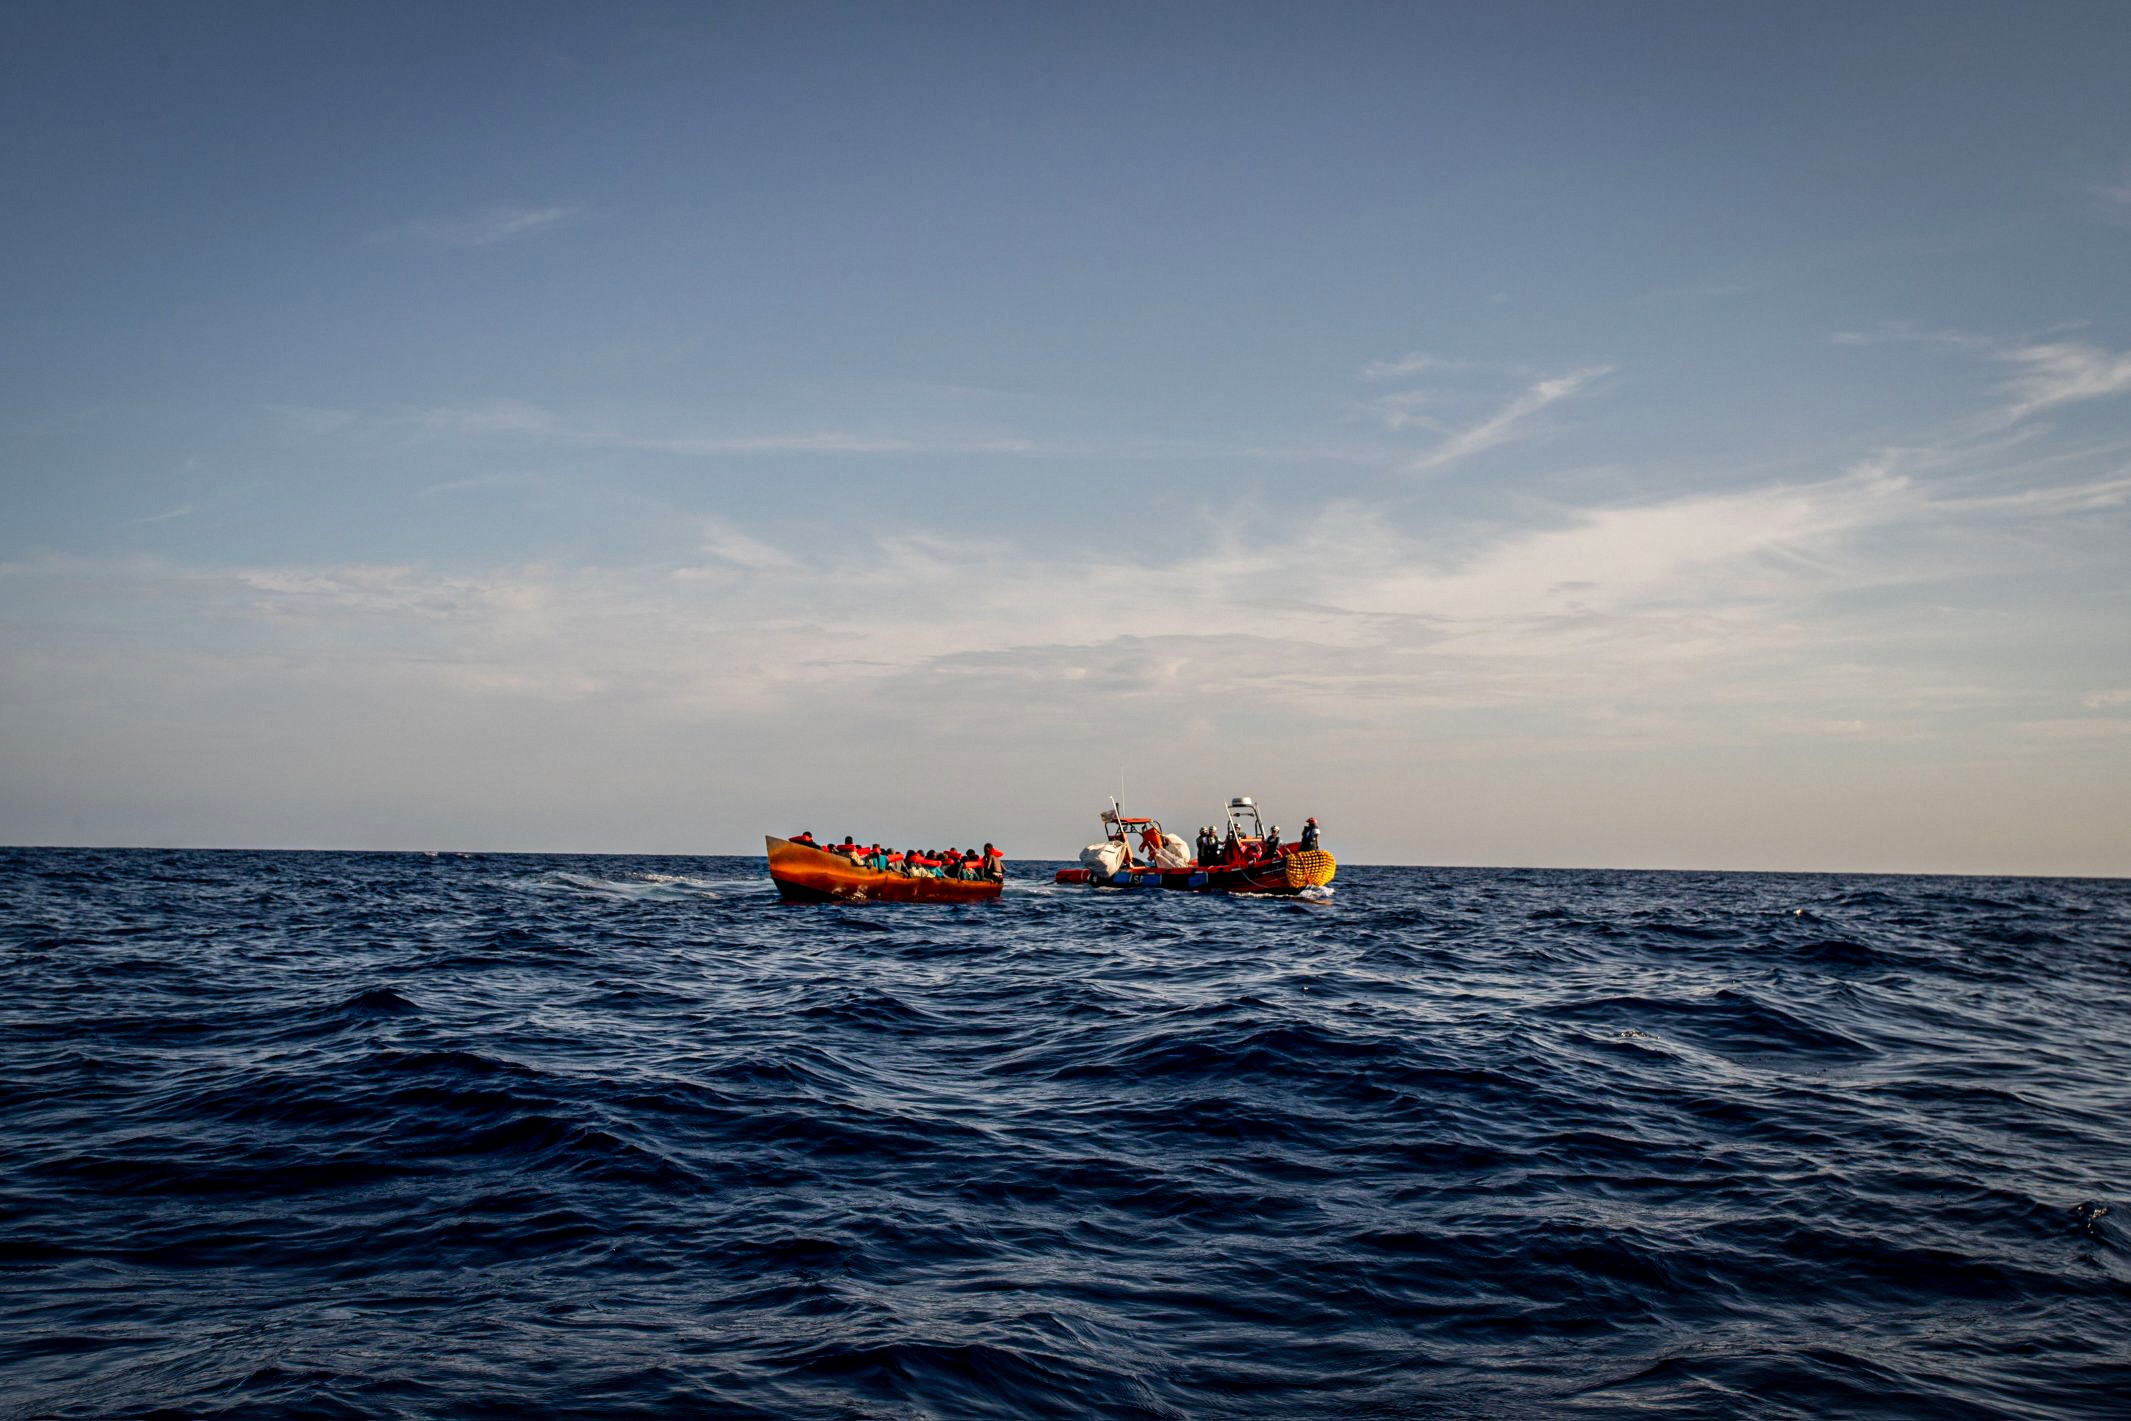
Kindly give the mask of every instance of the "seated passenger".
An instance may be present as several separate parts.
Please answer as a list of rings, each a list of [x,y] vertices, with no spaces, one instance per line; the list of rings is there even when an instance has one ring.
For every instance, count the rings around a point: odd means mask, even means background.
[[[809,831],[802,831],[789,841],[796,844],[801,844],[811,847],[820,847]]]

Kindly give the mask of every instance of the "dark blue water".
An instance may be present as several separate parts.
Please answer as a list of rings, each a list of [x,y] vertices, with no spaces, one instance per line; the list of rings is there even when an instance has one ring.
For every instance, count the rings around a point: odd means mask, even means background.
[[[749,860],[0,850],[0,1416],[739,1416],[2101,1416],[2131,1412],[2131,884],[2121,882],[1344,869],[1330,905],[1058,890],[1031,877],[985,907],[781,908]]]

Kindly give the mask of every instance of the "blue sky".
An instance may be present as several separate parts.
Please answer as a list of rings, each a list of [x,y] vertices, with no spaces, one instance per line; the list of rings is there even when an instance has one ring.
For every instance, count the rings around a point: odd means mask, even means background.
[[[1188,826],[1231,791],[1337,825],[1332,844],[1365,861],[2131,873],[2131,117],[2121,77],[2131,12],[2111,5],[1927,6],[1053,7],[17,6],[0,73],[0,836],[14,841],[744,851],[764,828],[999,840],[1028,855],[1072,852],[1110,790]]]

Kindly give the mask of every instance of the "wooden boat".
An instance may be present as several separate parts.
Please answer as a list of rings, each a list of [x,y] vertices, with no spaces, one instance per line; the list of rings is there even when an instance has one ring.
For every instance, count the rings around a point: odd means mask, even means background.
[[[845,856],[773,836],[765,836],[769,873],[787,903],[854,902],[924,902],[943,903],[989,901],[999,898],[1003,884],[995,879],[965,880],[908,876],[863,868]]]
[[[1149,853],[1166,838],[1158,819],[1123,816],[1116,803],[1101,815],[1107,842],[1091,846],[1082,856],[1083,866],[1057,871],[1056,882],[1112,888],[1157,888],[1197,892],[1217,892],[1297,896],[1313,889],[1327,891],[1336,873],[1336,859],[1324,850],[1286,847],[1272,856],[1263,856],[1264,832],[1258,809],[1248,796],[1230,800],[1226,813],[1232,839],[1240,846],[1239,862],[1165,864],[1134,859],[1131,844],[1135,834]]]

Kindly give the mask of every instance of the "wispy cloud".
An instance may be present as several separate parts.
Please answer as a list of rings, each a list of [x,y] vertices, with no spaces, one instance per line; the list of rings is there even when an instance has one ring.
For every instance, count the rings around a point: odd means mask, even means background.
[[[580,216],[581,209],[574,206],[532,206],[500,205],[457,215],[415,219],[371,233],[372,242],[409,241],[447,247],[468,248],[487,246],[531,235],[557,226]]]
[[[429,407],[416,413],[414,418],[424,429],[474,435],[507,434],[547,435],[567,433],[559,417],[542,406],[518,400],[495,400],[469,404]]]
[[[1613,370],[1612,366],[1596,365],[1550,374],[1523,363],[1450,357],[1419,351],[1396,359],[1371,362],[1360,369],[1361,378],[1374,385],[1399,384],[1406,386],[1373,395],[1360,408],[1392,434],[1418,430],[1438,435],[1438,442],[1418,455],[1402,454],[1393,463],[1408,473],[1434,472],[1524,436],[1541,411],[1588,388]]]
[[[587,416],[562,412],[528,401],[500,399],[460,404],[379,412],[363,421],[372,425],[473,439],[516,438],[578,446],[706,458],[754,456],[918,456],[1138,462],[1236,460],[1275,464],[1339,463],[1383,467],[1403,456],[1396,448],[1358,444],[1260,444],[1164,438],[1121,439],[1040,437],[982,424],[914,423],[907,428],[829,426],[759,431],[670,431],[657,428],[658,420]]]
[[[704,521],[702,549],[706,554],[732,566],[748,570],[797,569],[802,566],[798,559],[785,551],[750,535],[728,522],[714,519]]]
[[[2000,387],[2008,399],[2005,414],[2015,421],[2066,404],[2131,393],[2131,354],[2107,351],[2091,345],[2068,342],[2021,344],[1996,351],[1996,358],[2015,367],[2020,372]]]
[[[2058,337],[2079,328],[2080,323],[2061,324],[2040,335],[2006,339],[1957,330],[1925,328],[1897,322],[1867,329],[1838,332],[1830,338],[1837,344],[1860,347],[1899,343],[1934,345],[1971,353],[2011,369],[2014,373],[1995,388],[2001,403],[1973,418],[1957,439],[1974,439],[2018,425],[2038,414],[2074,404],[2131,393],[2131,353],[2112,351],[2091,343]]]
[[[292,433],[308,436],[321,436],[341,430],[355,423],[359,417],[350,411],[328,408],[276,404],[264,407],[267,417],[275,425]]]
[[[2116,222],[2131,223],[2131,169],[2115,180],[2098,184],[2092,189],[2092,197],[2105,219]]]
[[[1612,371],[1611,366],[1595,366],[1535,381],[1481,422],[1450,434],[1441,443],[1407,464],[1408,472],[1432,472],[1518,438],[1527,422],[1546,408],[1581,391]]]
[[[1519,363],[1492,361],[1447,357],[1416,351],[1394,360],[1373,361],[1363,366],[1360,373],[1366,381],[1400,380],[1422,375],[1445,373],[1481,372],[1522,377],[1534,374],[1530,366]]]
[[[1858,460],[1842,473],[1749,482],[1713,469],[1698,490],[1660,497],[1521,498],[1513,515],[1433,511],[1426,525],[1380,500],[1224,513],[1222,521],[1151,547],[1146,539],[946,538],[884,506],[872,533],[788,538],[732,510],[682,524],[690,544],[584,565],[429,568],[397,562],[209,568],[147,559],[6,566],[3,613],[68,598],[100,636],[54,638],[9,668],[63,719],[68,706],[197,702],[201,717],[269,686],[325,719],[408,707],[482,732],[503,701],[539,702],[537,711],[678,727],[736,724],[758,743],[818,705],[861,706],[887,732],[953,714],[1064,744],[1130,714],[1173,727],[1215,714],[1233,744],[1240,725],[1355,730],[1354,742],[1459,756],[1932,735],[1985,720],[1999,743],[2096,745],[2130,692],[2095,690],[2080,705],[2039,695],[2017,652],[2028,627],[2003,591],[2106,563],[2131,479],[2118,452],[2065,457],[2069,442],[2041,421]],[[1039,458],[1060,447],[993,431],[762,436],[660,435],[508,400],[376,416],[440,438],[564,441],[703,453],[996,447]],[[1546,409],[1593,388],[1603,366],[1522,378],[1435,363],[1370,391],[1405,402],[1410,427],[1449,430],[1418,457],[1437,466],[1523,436]],[[2114,387],[2113,356],[2070,341],[2040,340],[1982,347],[1980,401],[2050,408]],[[2068,643],[2120,634],[2119,610],[2099,603],[2050,607],[2053,634]],[[2009,648],[2000,667],[1975,647],[1995,636]]]
[[[1102,712],[1105,696],[1130,692],[1190,702],[1248,692],[1249,703],[1339,721],[1380,717],[1388,706],[1444,711],[1605,701],[1630,724],[1674,688],[1703,683],[1718,666],[1729,686],[1757,685],[1798,724],[1857,718],[1825,690],[1800,690],[1798,610],[1816,599],[1889,580],[1887,568],[1858,564],[1848,550],[1859,533],[1879,525],[1941,516],[1922,492],[1897,478],[1859,473],[1812,484],[1559,512],[1544,526],[1509,530],[1449,563],[1375,515],[1343,506],[1282,536],[1265,529],[1223,531],[1194,556],[1164,560],[902,533],[802,553],[721,518],[701,522],[699,563],[444,574],[397,563],[197,570],[137,561],[124,567],[39,565],[37,575],[97,585],[100,596],[194,606],[201,628],[252,626],[272,653],[316,660],[321,676],[345,653],[351,675],[386,658],[400,680],[433,674],[485,694],[624,695],[675,715],[768,712],[794,696],[900,693],[924,703],[929,682],[951,676],[961,703],[1051,721]],[[1089,609],[1163,607],[1160,634]],[[793,588],[834,589],[833,595],[793,597]]]
[[[1911,322],[1889,321],[1868,328],[1838,331],[1830,336],[1831,342],[1838,345],[1860,347],[1908,343],[1929,344],[1980,349],[1988,349],[1993,344],[1987,337],[1950,329],[1920,327]]]

